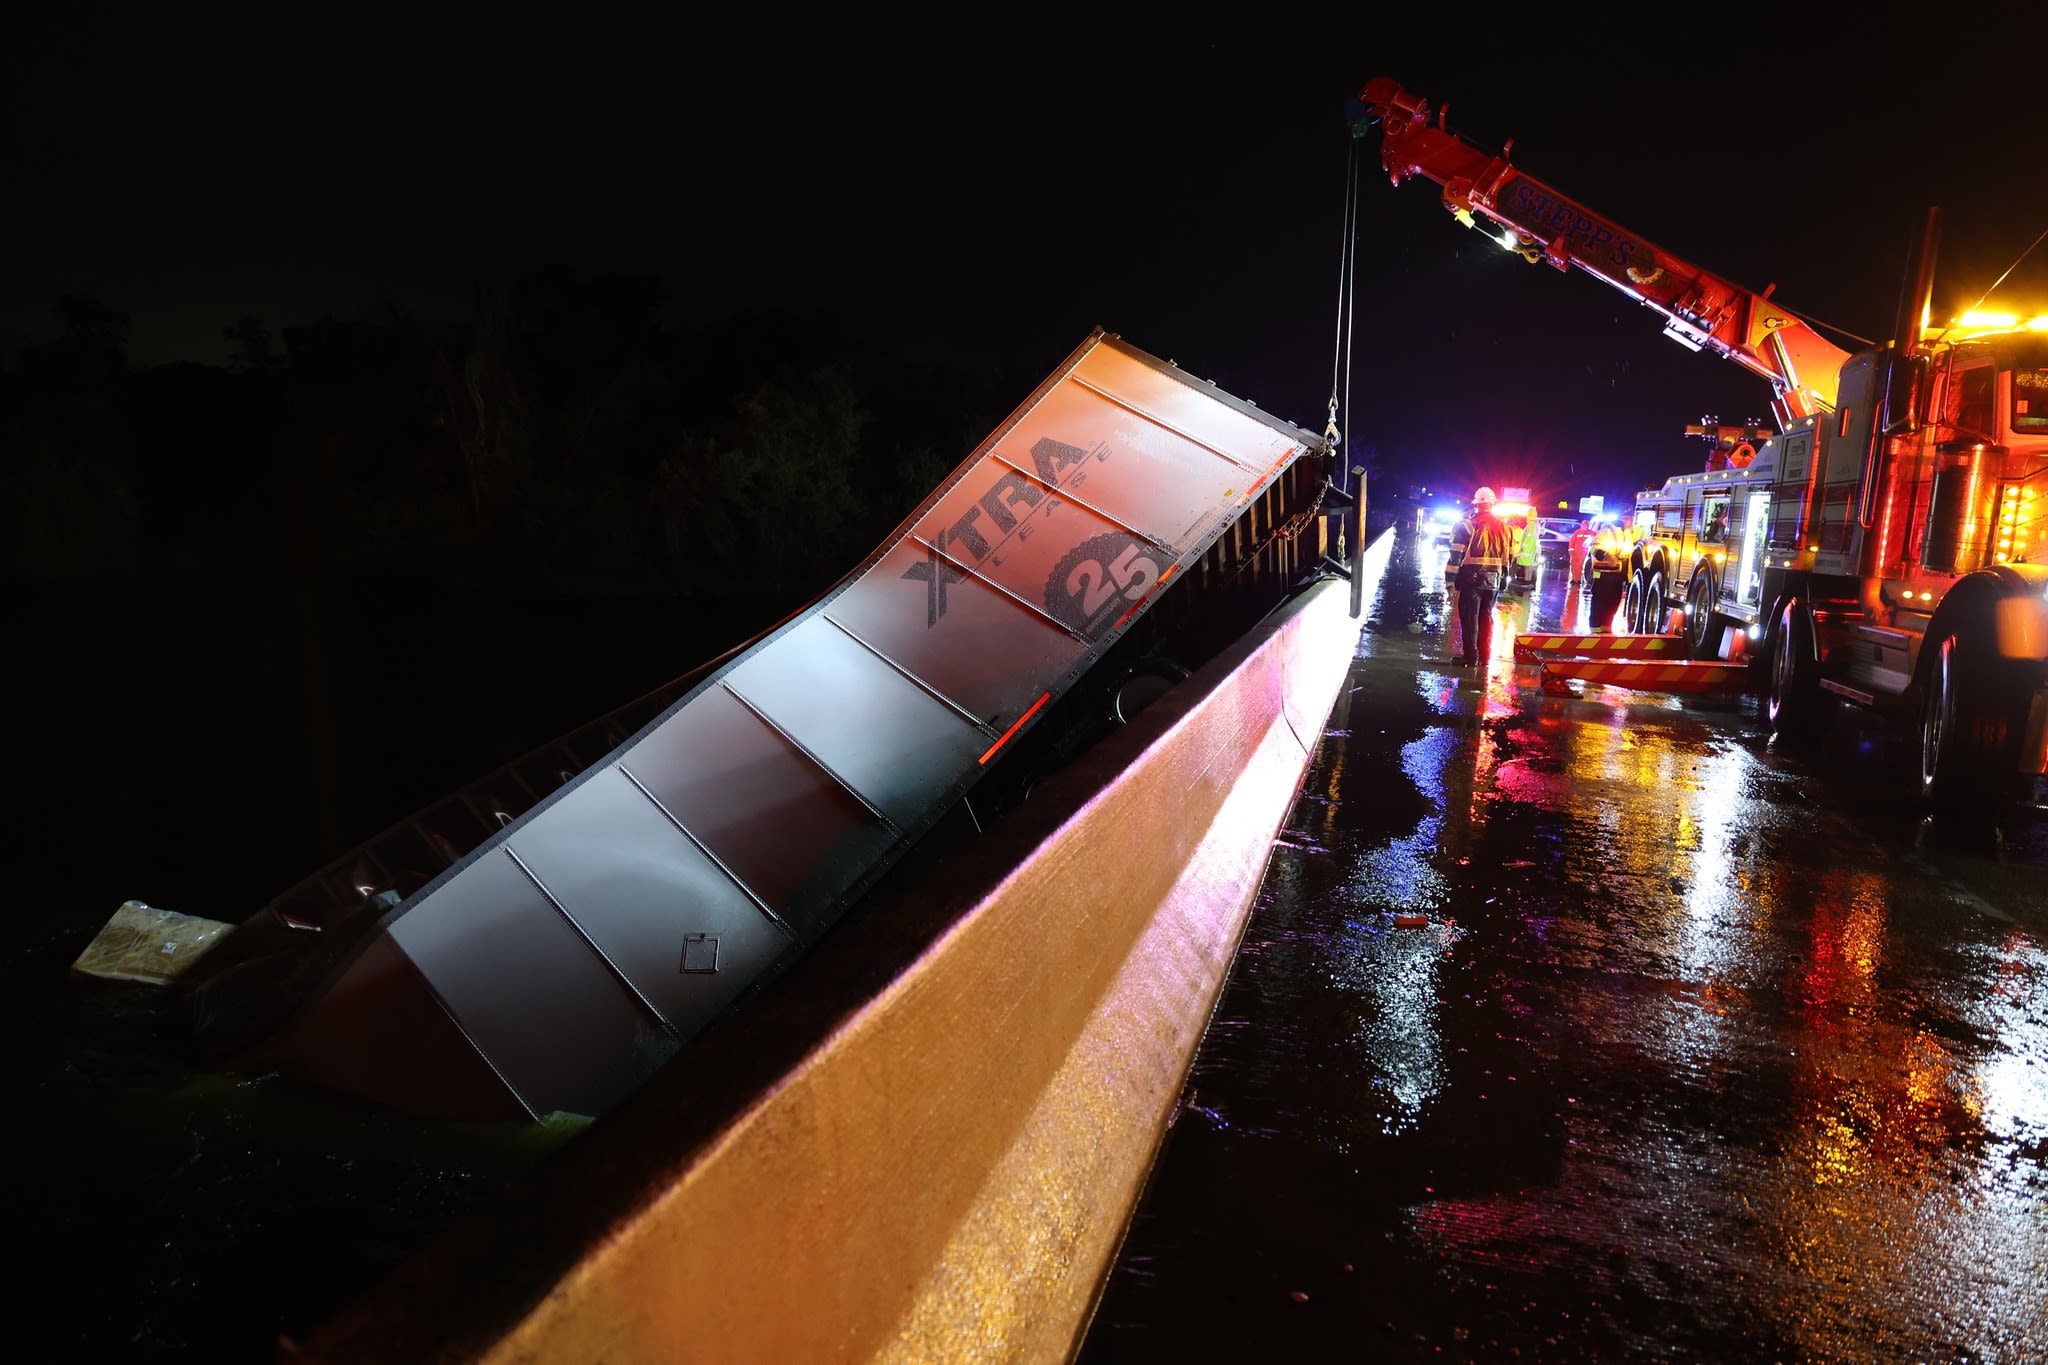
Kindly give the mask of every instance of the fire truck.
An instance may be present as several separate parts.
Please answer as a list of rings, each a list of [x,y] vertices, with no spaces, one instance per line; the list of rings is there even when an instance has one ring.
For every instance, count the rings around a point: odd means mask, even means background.
[[[2048,316],[1975,313],[1935,326],[1929,320],[1941,212],[1929,209],[1891,342],[1850,353],[1771,297],[1709,273],[1595,213],[1510,164],[1512,144],[1491,153],[1449,131],[1442,114],[1389,78],[1374,79],[1358,95],[1381,135],[1381,164],[1396,186],[1416,175],[1440,185],[1443,204],[1463,225],[1485,229],[1527,260],[1587,273],[1662,315],[1668,337],[1742,365],[1769,382],[1774,427],[1703,422],[1687,429],[1714,445],[1704,468],[1674,477],[1637,497],[1626,620],[1639,633],[1681,632],[1695,660],[1746,660],[1764,721],[1789,744],[1818,738],[1836,705],[1868,706],[1917,728],[1919,791],[1937,804],[2039,799],[2048,755]]]

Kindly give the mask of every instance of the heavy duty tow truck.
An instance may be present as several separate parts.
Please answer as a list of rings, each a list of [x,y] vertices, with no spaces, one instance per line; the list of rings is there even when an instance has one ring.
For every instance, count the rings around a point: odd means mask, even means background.
[[[1941,213],[1930,208],[1892,342],[1851,354],[1770,297],[1704,271],[1585,208],[1510,163],[1450,132],[1441,113],[1390,78],[1375,78],[1358,95],[1381,135],[1381,164],[1395,185],[1417,175],[1440,185],[1444,206],[1468,228],[1485,219],[1504,247],[1562,270],[1580,269],[1663,315],[1667,336],[1740,364],[1770,382],[1776,430],[1704,422],[1687,429],[1715,445],[1705,467],[1637,495],[1626,622],[1638,634],[1677,633],[1702,670],[1744,659],[1767,725],[1790,742],[1815,739],[1840,701],[1888,713],[1917,729],[1919,791],[1935,804],[2039,802],[2048,748],[2048,316],[1972,314],[1935,327],[1928,320]]]

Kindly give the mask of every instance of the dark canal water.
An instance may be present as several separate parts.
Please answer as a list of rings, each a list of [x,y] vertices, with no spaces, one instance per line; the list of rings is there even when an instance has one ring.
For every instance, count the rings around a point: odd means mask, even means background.
[[[1502,646],[1483,680],[1452,672],[1439,552],[1398,544],[1351,677],[1272,859],[1243,944],[1158,1166],[1080,1356],[1087,1365],[1170,1360],[2029,1362],[2048,1360],[2048,850],[2039,826],[1937,828],[1903,797],[1895,740],[1841,720],[1818,756],[1787,758],[1762,739],[1752,703],[1595,690],[1578,699],[1541,696]],[[1577,618],[1581,598],[1550,565],[1532,599],[1507,604],[1496,638]]]

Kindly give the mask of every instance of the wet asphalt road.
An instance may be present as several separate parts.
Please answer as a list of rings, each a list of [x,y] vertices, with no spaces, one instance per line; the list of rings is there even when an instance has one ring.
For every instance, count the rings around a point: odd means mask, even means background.
[[[1515,630],[1576,625],[1583,601],[1552,564],[1530,601],[1504,603],[1494,660],[1483,681],[1447,667],[1456,630],[1440,582],[1441,553],[1403,540],[1372,607],[1357,662],[1272,857],[1245,939],[1149,1188],[1079,1357],[1086,1365],[1153,1360],[2048,1362],[2048,834],[2038,820],[1938,825],[1906,798],[1896,737],[1843,716],[1817,754],[1777,753],[1746,701],[1591,690],[1578,700],[1542,696],[1506,646]]]

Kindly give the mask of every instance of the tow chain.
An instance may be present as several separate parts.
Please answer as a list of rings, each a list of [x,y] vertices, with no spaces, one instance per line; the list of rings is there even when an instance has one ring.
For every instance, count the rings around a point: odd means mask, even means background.
[[[1295,540],[1320,514],[1320,510],[1333,482],[1326,476],[1310,505],[1273,529],[1267,536],[1249,549],[1228,571],[1225,578],[1233,579],[1243,573],[1257,557],[1282,540]]]

